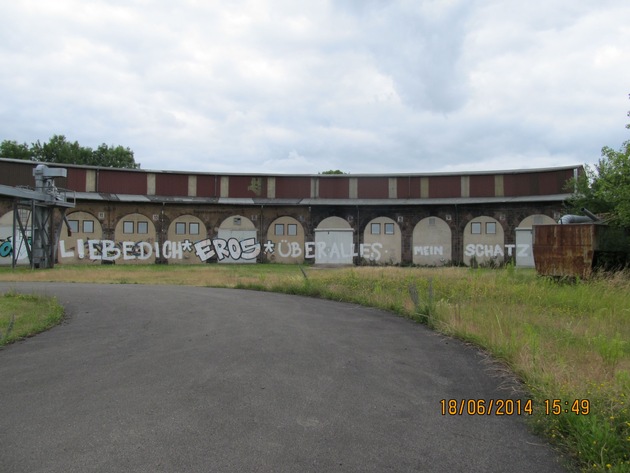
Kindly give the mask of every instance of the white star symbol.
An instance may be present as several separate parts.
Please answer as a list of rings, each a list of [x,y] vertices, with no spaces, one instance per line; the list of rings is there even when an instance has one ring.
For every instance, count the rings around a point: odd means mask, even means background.
[[[182,242],[181,247],[183,252],[184,251],[188,252],[192,251],[192,243],[190,240],[186,239],[186,240]]]
[[[267,253],[274,253],[275,245],[271,240],[268,240],[264,245],[264,252]]]

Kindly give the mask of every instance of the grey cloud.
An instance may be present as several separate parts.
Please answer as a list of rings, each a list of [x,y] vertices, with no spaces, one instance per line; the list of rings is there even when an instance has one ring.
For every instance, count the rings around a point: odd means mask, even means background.
[[[422,110],[427,110],[438,113],[450,113],[461,107],[466,95],[466,78],[460,62],[468,19],[474,2],[425,2],[410,4],[390,4],[386,7],[377,1],[371,15],[362,19],[362,41],[374,57],[374,61],[380,71],[393,79],[398,93],[407,106]]]

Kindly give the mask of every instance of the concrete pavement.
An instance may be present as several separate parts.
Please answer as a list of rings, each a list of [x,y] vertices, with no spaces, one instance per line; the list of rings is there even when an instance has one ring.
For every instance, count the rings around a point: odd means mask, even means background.
[[[509,384],[478,350],[432,332],[425,327],[383,311],[310,298],[236,290],[187,287],[37,283],[0,283],[0,293],[13,289],[55,296],[66,308],[68,320],[49,331],[0,350],[0,472],[256,472],[339,471],[374,472],[558,472],[565,471],[545,441],[528,433],[523,415],[442,415],[441,399],[515,399]]]

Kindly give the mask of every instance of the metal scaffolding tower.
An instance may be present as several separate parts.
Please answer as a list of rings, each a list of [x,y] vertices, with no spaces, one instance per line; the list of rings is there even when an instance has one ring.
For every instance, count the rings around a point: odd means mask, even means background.
[[[75,206],[74,192],[58,189],[53,182],[56,177],[67,177],[67,170],[63,168],[49,168],[43,164],[39,164],[32,170],[36,185],[34,190],[30,189],[0,185],[0,195],[14,196],[12,268],[16,266],[19,256],[24,248],[27,252],[31,268],[53,268],[56,258],[58,243],[62,225],[55,229],[54,220],[55,209],[60,209],[61,219],[65,220],[65,213],[67,209]]]

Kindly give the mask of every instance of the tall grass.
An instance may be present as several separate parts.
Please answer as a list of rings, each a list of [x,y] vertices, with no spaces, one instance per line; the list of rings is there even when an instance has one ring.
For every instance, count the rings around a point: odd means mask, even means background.
[[[532,419],[533,428],[570,454],[582,471],[630,472],[630,412],[628,396],[630,392],[630,275],[600,276],[586,282],[564,283],[538,277],[535,271],[509,268],[499,270],[452,268],[431,269],[382,267],[359,267],[340,269],[306,269],[285,265],[248,265],[154,266],[64,267],[48,271],[0,270],[0,280],[42,280],[125,283],[178,284],[247,288],[326,298],[385,309],[426,324],[443,333],[475,343],[504,363],[522,380],[537,408]],[[573,400],[589,400],[589,414],[564,413],[564,402],[571,404]],[[563,402],[561,415],[545,415],[543,407],[547,399],[550,405],[556,398]]]
[[[537,408],[532,424],[536,430],[570,453],[581,470],[623,472],[630,471],[630,316],[630,275],[602,276],[588,282],[563,283],[539,277],[531,270],[490,270],[451,268],[441,270],[389,268],[353,268],[333,271],[311,271],[307,280],[294,280],[272,289],[280,291],[322,297],[377,307],[392,311],[429,325],[440,332],[473,342],[487,350],[504,363],[524,382]],[[560,415],[547,414],[544,405],[551,407],[555,398],[561,401]],[[578,415],[570,410],[575,400],[588,407],[588,415],[580,407]]]

